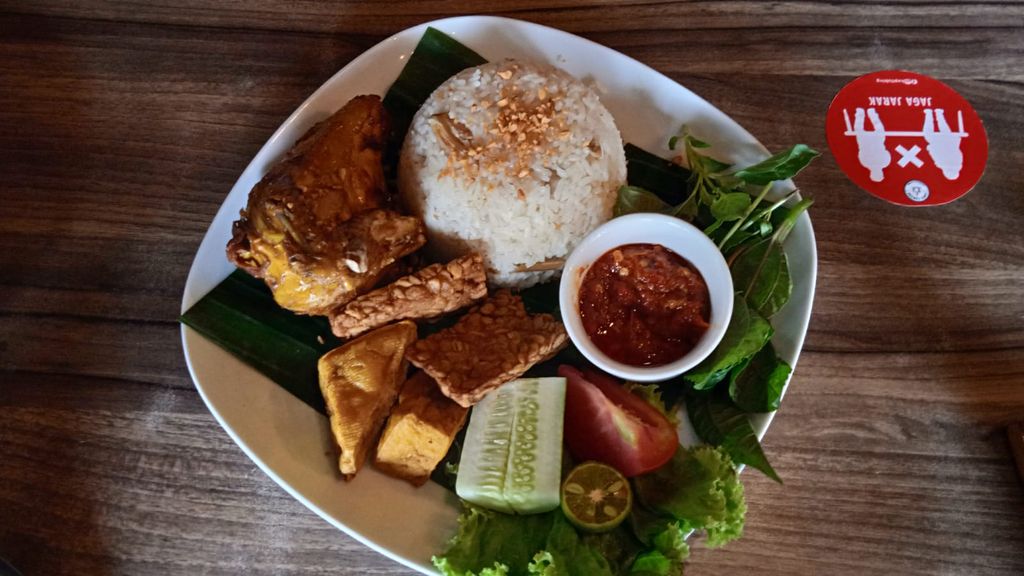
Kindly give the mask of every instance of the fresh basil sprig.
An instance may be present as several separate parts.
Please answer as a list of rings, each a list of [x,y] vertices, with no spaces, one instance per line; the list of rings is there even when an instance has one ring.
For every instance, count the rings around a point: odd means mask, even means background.
[[[771,214],[784,205],[795,192],[762,207],[773,182],[792,178],[820,154],[804,144],[799,144],[752,166],[736,170],[732,166],[705,153],[712,145],[697,138],[684,128],[669,140],[669,148],[675,150],[682,144],[681,155],[676,159],[687,166],[689,175],[683,201],[664,199],[681,196],[677,190],[646,190],[631,179],[630,185],[620,189],[614,212],[616,216],[637,212],[655,212],[677,216],[700,226],[726,254],[751,239],[768,237],[774,232]],[[638,174],[643,167],[644,184],[661,186],[672,179],[668,171],[654,165],[646,153],[627,147],[627,159],[632,167],[636,163]]]
[[[745,412],[735,406],[727,397],[723,397],[718,391],[689,394],[686,399],[687,415],[701,439],[713,445],[721,447],[735,462],[749,465],[759,470],[772,479],[781,484],[781,479],[768,461]]]
[[[735,233],[757,220],[759,233],[769,233],[770,217],[771,210],[756,211],[766,197],[773,182],[785,180],[793,177],[809,164],[819,153],[802,143],[752,166],[729,172],[732,166],[699,151],[709,148],[709,144],[693,137],[684,126],[679,136],[669,142],[670,150],[682,140],[684,146],[683,155],[692,173],[693,191],[689,197],[707,206],[713,221],[704,228],[705,233],[711,236],[728,221],[733,223],[725,234],[716,240],[720,250]],[[748,189],[748,185],[760,186],[754,194]],[[699,205],[692,213],[699,214]],[[773,204],[776,208],[782,204]]]
[[[764,317],[769,318],[776,314],[789,300],[792,290],[792,282],[789,272],[788,259],[782,245],[795,224],[797,219],[814,201],[807,199],[799,202],[786,214],[770,238],[748,243],[734,251],[730,259],[730,268],[735,290],[743,293],[748,303]]]
[[[792,368],[778,357],[770,342],[749,360],[731,371],[729,377],[729,395],[735,405],[745,411],[752,413],[770,412],[778,409],[783,389]]]
[[[722,340],[712,353],[698,365],[683,376],[696,390],[703,390],[712,388],[725,379],[732,369],[746,361],[764,347],[774,332],[769,322],[752,309],[741,295],[735,294],[733,312]]]
[[[750,184],[759,185],[766,185],[776,181],[786,180],[792,178],[804,168],[815,158],[821,154],[804,144],[798,144],[789,149],[774,155],[759,163],[735,172],[733,176]]]

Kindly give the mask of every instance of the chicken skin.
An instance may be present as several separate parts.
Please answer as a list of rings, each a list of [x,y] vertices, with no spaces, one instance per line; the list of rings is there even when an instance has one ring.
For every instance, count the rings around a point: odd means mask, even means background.
[[[422,221],[390,211],[381,159],[388,127],[387,115],[378,96],[357,96],[325,121],[311,128],[250,192],[247,206],[233,226],[233,236],[226,247],[229,260],[256,277],[264,279],[280,306],[298,313],[320,316],[371,289],[396,261],[418,249],[425,241]]]

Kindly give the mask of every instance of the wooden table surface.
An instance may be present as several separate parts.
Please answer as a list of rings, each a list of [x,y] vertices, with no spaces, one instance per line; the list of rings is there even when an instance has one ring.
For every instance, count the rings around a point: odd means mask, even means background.
[[[408,574],[409,570],[363,547],[304,508],[255,467],[207,412],[185,370],[176,318],[186,274],[204,231],[241,170],[289,113],[335,71],[386,36],[420,22],[454,14],[491,12],[558,27],[605,44],[660,70],[719,106],[774,150],[801,141],[825,152],[824,115],[832,96],[852,78],[873,70],[905,68],[942,78],[972,102],[985,122],[991,149],[986,174],[974,192],[946,207],[908,210],[874,199],[846,180],[827,153],[799,178],[801,188],[818,200],[811,211],[820,251],[818,285],[810,329],[793,383],[764,445],[786,485],[744,474],[749,510],[744,539],[716,551],[696,545],[687,575],[724,574],[1024,574],[1024,500],[1004,428],[1024,415],[1024,5],[1008,2],[542,2],[533,0],[412,2],[204,1],[0,0],[0,552],[26,575]]]

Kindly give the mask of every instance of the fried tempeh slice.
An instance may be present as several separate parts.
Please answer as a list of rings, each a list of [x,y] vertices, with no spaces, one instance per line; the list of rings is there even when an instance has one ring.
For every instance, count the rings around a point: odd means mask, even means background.
[[[413,274],[403,277],[388,285],[359,297],[330,314],[332,330],[339,338],[351,338],[369,330],[396,320],[431,318],[465,307],[486,296],[487,292],[485,271],[482,256],[478,254],[470,254],[444,264],[433,264]]]
[[[325,354],[318,362],[319,384],[326,403],[332,434],[340,451],[339,470],[350,480],[361,468],[394,402],[407,370],[407,363],[404,358],[407,347],[417,339],[417,328],[413,322],[401,322],[371,332]]]
[[[417,371],[402,387],[397,406],[392,411],[378,444],[374,463],[377,468],[389,475],[406,480],[416,486],[422,486],[429,478],[431,473],[447,453],[456,435],[465,423],[468,410],[445,396],[431,377],[422,371]]]
[[[520,297],[502,290],[472,310],[450,328],[418,341],[408,349],[406,356],[409,361],[426,372],[437,381],[445,395],[465,407],[470,407],[481,399],[486,393],[511,380],[520,376],[536,363],[550,358],[567,343],[567,335],[561,322],[548,314],[528,315]]]

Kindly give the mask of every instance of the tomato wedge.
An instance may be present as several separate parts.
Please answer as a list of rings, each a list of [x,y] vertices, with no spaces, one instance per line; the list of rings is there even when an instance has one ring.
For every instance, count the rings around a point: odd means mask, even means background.
[[[613,377],[594,371],[583,372],[571,366],[561,365],[558,370],[559,375],[567,379],[564,427],[564,438],[572,456],[579,461],[596,460],[614,467],[625,476],[630,477],[657,469],[671,459],[679,445],[677,431],[665,415],[641,398],[629,392]]]

